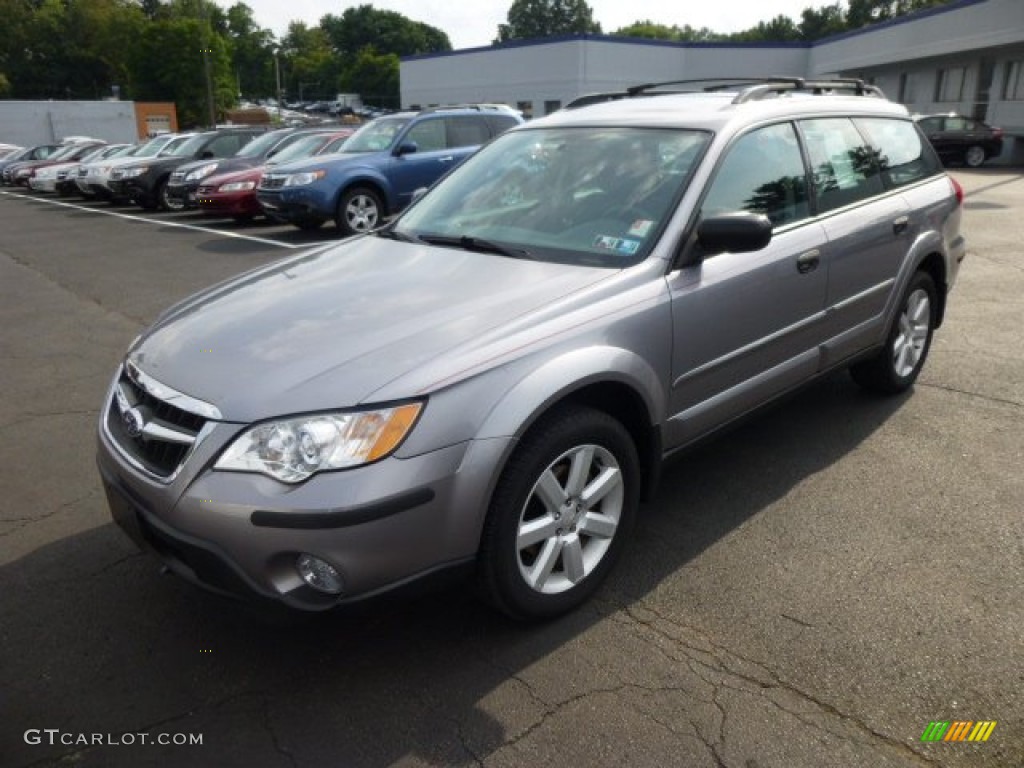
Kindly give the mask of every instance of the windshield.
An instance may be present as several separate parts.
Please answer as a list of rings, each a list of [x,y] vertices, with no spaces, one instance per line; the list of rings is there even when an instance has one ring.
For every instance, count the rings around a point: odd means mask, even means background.
[[[381,118],[368,123],[353,134],[346,143],[344,149],[345,153],[354,152],[375,152],[388,149],[393,143],[396,137],[409,122],[409,118]]]
[[[68,157],[76,152],[80,149],[80,145],[72,144],[71,145],[67,145],[46,156],[46,160],[57,160]]]
[[[250,158],[263,156],[285,138],[285,132],[275,131],[261,135],[248,143],[237,152],[235,156]]]
[[[537,259],[598,266],[621,267],[636,263],[648,254],[683,193],[710,138],[708,133],[690,130],[587,127],[526,130],[504,134],[469,159],[399,219],[395,228],[400,236],[471,248],[481,241]]]
[[[278,164],[310,157],[318,151],[329,137],[329,134],[311,134],[297,139],[271,157],[268,164]]]
[[[158,149],[157,156],[170,156],[176,154],[177,149],[187,142],[192,137],[186,136],[172,138],[166,145]]]
[[[324,146],[317,154],[325,154],[338,153],[343,151],[347,151],[347,142],[351,135],[347,135],[345,136],[337,137]]]

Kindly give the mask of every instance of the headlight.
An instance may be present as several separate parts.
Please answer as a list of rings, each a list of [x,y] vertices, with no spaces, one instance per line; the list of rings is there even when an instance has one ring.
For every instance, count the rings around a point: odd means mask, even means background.
[[[207,176],[217,169],[219,163],[208,163],[186,174],[185,179],[187,181],[199,180]]]
[[[215,469],[262,473],[286,483],[299,483],[319,471],[356,467],[383,458],[396,449],[414,424],[422,408],[422,403],[413,403],[391,408],[351,413],[327,413],[267,423],[251,428],[235,439],[216,462]]]
[[[311,172],[298,173],[290,175],[286,178],[284,185],[286,187],[301,186],[310,184],[322,178],[326,175],[326,171],[321,169]]]
[[[241,182],[234,182],[222,185],[217,189],[220,192],[249,191],[254,189],[256,185],[256,181],[243,181]]]
[[[123,178],[134,178],[142,175],[149,170],[149,166],[144,166],[140,167],[128,168],[123,170]]]

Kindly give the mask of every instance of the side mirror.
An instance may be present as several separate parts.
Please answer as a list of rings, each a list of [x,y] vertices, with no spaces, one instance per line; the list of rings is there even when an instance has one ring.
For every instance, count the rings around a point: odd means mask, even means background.
[[[413,191],[411,202],[414,202],[421,198],[428,190],[428,187],[420,187]]]
[[[396,156],[401,156],[418,152],[418,145],[414,142],[405,142],[400,144],[396,151]]]
[[[697,241],[704,256],[710,256],[725,252],[738,253],[758,251],[767,246],[772,238],[772,225],[769,219],[762,214],[742,212],[711,217],[702,220],[697,229]]]

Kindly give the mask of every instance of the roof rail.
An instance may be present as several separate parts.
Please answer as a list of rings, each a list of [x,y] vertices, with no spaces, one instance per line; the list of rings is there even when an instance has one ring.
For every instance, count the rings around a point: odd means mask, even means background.
[[[484,103],[465,103],[461,104],[440,105],[426,108],[419,110],[418,114],[427,114],[444,111],[462,109],[492,112],[515,112],[514,108],[504,104]]]
[[[683,93],[712,92],[740,89],[732,103],[738,104],[788,92],[807,92],[819,95],[841,91],[848,91],[859,96],[869,96],[885,98],[884,93],[878,87],[853,78],[809,79],[791,76],[760,77],[698,78],[648,83],[631,86],[620,92],[602,92],[581,96],[569,102],[564,109],[572,109],[621,99]],[[671,86],[692,85],[707,84],[702,87],[677,90],[656,90]]]

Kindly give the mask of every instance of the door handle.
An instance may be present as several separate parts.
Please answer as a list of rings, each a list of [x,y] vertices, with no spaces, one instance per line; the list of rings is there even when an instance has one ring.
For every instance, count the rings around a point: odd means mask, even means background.
[[[800,255],[797,259],[796,263],[798,272],[804,274],[812,271],[817,268],[820,262],[820,254],[819,250],[815,249]]]
[[[453,156],[448,156],[440,158],[439,157],[439,162],[444,163],[451,162],[455,159],[454,158]]]
[[[906,216],[901,216],[893,221],[893,232],[897,235],[901,234],[907,230],[909,223],[909,218]]]

